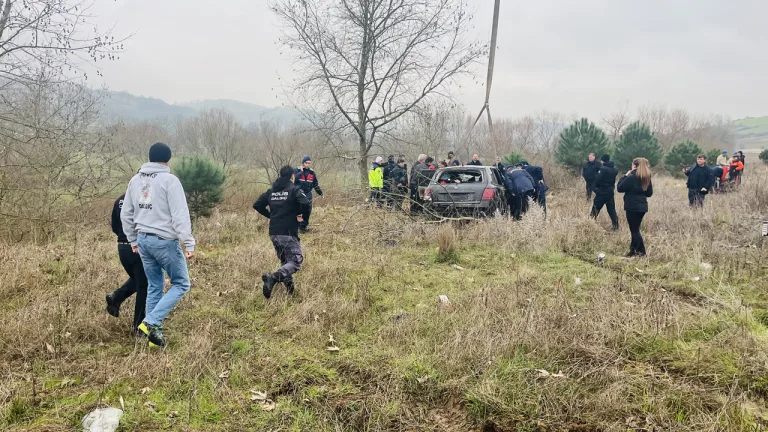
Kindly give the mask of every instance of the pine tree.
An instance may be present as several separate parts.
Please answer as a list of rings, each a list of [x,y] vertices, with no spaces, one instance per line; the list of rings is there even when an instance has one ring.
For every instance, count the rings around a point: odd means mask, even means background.
[[[759,159],[764,162],[768,163],[768,149],[763,149],[759,155]]]
[[[705,152],[705,154],[707,157],[707,161],[709,165],[714,166],[716,165],[717,158],[722,154],[722,149],[716,148],[717,149],[712,149]]]
[[[629,125],[623,132],[616,144],[613,159],[620,170],[626,170],[631,169],[633,158],[642,157],[648,159],[651,166],[657,165],[661,162],[663,155],[663,150],[659,144],[657,139],[648,126],[640,122],[636,122]]]
[[[180,158],[179,162],[174,167],[174,172],[179,179],[184,189],[190,212],[193,219],[210,216],[214,208],[223,201],[223,187],[226,177],[221,167],[206,157],[195,155]]]
[[[518,163],[524,159],[524,155],[518,150],[512,150],[510,154],[502,157],[502,164],[506,166],[512,166]]]
[[[559,163],[575,170],[579,170],[587,159],[590,153],[594,153],[598,158],[609,150],[610,146],[609,140],[606,134],[598,127],[593,123],[589,122],[585,117],[577,121],[561,133],[560,140],[556,153],[556,158]]]
[[[679,143],[674,146],[664,158],[665,168],[668,172],[674,176],[683,176],[682,170],[695,164],[697,156],[702,153],[702,150],[695,142],[688,140]]]

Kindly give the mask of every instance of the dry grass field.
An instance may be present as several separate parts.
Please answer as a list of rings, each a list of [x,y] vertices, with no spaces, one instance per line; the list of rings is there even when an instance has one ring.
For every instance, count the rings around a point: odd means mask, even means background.
[[[625,259],[630,237],[624,220],[620,231],[612,234],[606,213],[592,222],[580,182],[573,180],[571,188],[553,190],[548,218],[536,209],[519,222],[497,219],[468,223],[430,223],[362,206],[336,204],[317,208],[312,219],[315,230],[302,238],[306,256],[294,299],[281,290],[267,303],[256,284],[262,271],[275,269],[277,261],[266,233],[267,221],[248,209],[222,212],[195,225],[200,254],[191,264],[193,287],[164,325],[169,347],[152,351],[129,335],[133,301],[126,302],[119,320],[106,315],[103,296],[124,281],[113,236],[106,224],[63,233],[54,244],[1,244],[0,258],[0,431],[71,431],[93,407],[125,407],[119,431],[758,431],[768,426],[768,253],[761,248],[760,222],[768,210],[768,169],[752,166],[739,192],[708,197],[704,210],[689,210],[683,180],[658,177],[644,228],[649,258]],[[441,304],[438,296],[446,295],[451,304]]]

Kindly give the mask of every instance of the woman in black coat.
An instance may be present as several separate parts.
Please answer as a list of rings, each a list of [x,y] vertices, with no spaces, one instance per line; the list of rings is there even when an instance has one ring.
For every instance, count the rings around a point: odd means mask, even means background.
[[[631,232],[631,240],[630,251],[626,257],[645,257],[646,251],[643,238],[640,231],[640,227],[643,219],[648,210],[648,205],[647,198],[651,197],[653,193],[650,166],[648,160],[644,158],[635,158],[633,162],[632,170],[628,172],[625,176],[621,178],[617,186],[617,191],[624,194],[624,207],[626,214],[627,222]]]

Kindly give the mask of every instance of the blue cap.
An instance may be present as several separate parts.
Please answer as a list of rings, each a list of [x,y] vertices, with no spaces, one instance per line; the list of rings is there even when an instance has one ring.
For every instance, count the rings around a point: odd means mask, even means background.
[[[307,155],[302,158],[302,164],[307,162],[310,161],[311,161],[311,157]]]
[[[728,153],[727,150],[723,150],[722,153],[723,154],[727,154]]]

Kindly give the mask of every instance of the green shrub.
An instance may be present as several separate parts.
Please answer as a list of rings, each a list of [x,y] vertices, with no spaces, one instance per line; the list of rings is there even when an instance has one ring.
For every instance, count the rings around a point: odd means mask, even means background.
[[[599,158],[602,154],[607,153],[610,147],[610,143],[606,134],[598,127],[593,123],[589,122],[585,117],[577,121],[561,133],[560,140],[556,152],[556,158],[559,163],[574,170],[579,170],[587,159],[589,154],[593,153]]]
[[[759,159],[764,162],[768,163],[768,149],[764,149],[759,155]]]
[[[518,150],[514,150],[509,154],[502,157],[502,163],[506,166],[514,165],[521,161],[521,160],[525,159],[524,155]]]
[[[671,175],[680,177],[685,175],[681,172],[684,168],[689,167],[696,163],[696,159],[699,154],[703,154],[701,148],[695,143],[689,140],[679,143],[674,146],[664,158],[665,168]]]
[[[648,126],[640,122],[636,122],[631,124],[625,129],[617,142],[613,158],[619,170],[626,170],[631,169],[633,158],[642,157],[648,159],[651,166],[656,166],[661,162],[663,154],[663,150],[659,144],[657,139]]]
[[[192,219],[210,216],[214,208],[223,201],[223,187],[226,177],[222,168],[206,157],[198,155],[181,157],[174,167],[174,171],[184,188]]]
[[[712,166],[716,165],[717,158],[722,154],[722,149],[721,149],[715,148],[717,149],[712,149],[705,152],[705,154],[707,157],[707,163]]]

